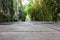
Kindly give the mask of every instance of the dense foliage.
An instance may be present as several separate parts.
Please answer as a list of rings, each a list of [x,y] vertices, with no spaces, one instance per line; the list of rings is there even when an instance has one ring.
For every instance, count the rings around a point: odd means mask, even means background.
[[[10,22],[8,21],[13,21],[15,19],[14,15],[17,14],[19,15],[17,15],[18,17],[17,18],[23,21],[25,21],[26,17],[26,15],[29,15],[30,16],[30,20],[35,21],[56,21],[54,22],[60,21],[60,15],[59,17],[60,11],[60,1],[58,0],[33,0],[35,1],[31,0],[27,0],[30,2],[26,5],[23,5],[22,2],[22,0],[18,0],[18,2],[11,0],[1,0],[2,6],[1,4],[2,8],[1,6],[2,10],[0,10],[0,22],[6,21]]]
[[[31,3],[28,5],[29,9],[29,13],[31,13],[32,19],[36,21],[58,21],[59,19],[58,13],[59,14],[60,13],[59,8],[60,10],[59,6],[60,8],[60,4],[58,4],[58,0],[35,0],[35,2],[33,3]]]
[[[0,20],[10,22],[8,21],[12,21],[13,13],[14,15],[13,6],[13,0],[1,0],[1,4],[2,8],[1,6],[2,10],[0,12],[1,18],[0,16]]]

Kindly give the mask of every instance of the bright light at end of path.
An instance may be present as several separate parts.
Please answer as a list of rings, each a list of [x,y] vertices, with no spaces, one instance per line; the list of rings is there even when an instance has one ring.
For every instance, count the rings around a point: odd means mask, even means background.
[[[22,0],[22,5],[30,4],[29,3],[29,1],[27,0]]]

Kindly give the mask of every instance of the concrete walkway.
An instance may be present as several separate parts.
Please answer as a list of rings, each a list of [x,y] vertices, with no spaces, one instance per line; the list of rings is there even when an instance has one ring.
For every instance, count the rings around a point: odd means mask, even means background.
[[[60,33],[59,29],[60,29],[59,23],[55,24],[43,24],[40,22],[15,22],[9,25],[0,25],[0,40],[60,40]]]

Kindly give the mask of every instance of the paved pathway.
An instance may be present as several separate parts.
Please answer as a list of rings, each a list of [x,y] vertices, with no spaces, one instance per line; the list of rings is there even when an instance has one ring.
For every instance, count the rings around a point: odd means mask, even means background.
[[[10,25],[0,25],[0,40],[60,40],[60,33],[59,29],[60,29],[59,23],[53,24],[43,24],[40,22],[15,22]]]

